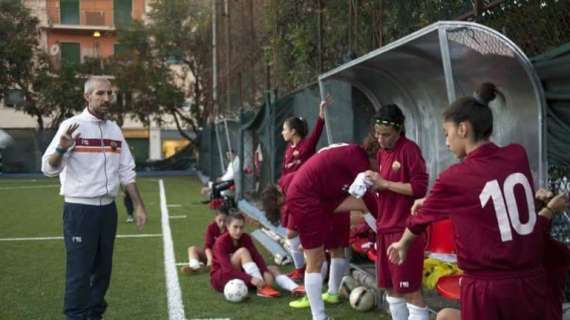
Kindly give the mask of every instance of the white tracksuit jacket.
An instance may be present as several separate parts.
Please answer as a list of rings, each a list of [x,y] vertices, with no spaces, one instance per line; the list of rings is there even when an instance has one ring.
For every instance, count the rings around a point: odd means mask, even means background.
[[[61,185],[60,194],[64,196],[66,202],[93,205],[106,205],[112,202],[119,192],[119,184],[126,185],[135,182],[135,163],[120,128],[115,122],[108,120],[99,120],[85,109],[82,113],[62,122],[56,134],[42,157],[42,172],[46,175],[51,177],[59,175]],[[51,154],[55,153],[61,136],[74,123],[80,124],[73,134],[75,142],[65,155],[59,168],[54,168],[48,163],[48,159]]]

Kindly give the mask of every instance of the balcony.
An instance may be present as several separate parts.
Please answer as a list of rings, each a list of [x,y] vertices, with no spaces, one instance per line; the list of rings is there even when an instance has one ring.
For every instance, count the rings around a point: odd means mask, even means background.
[[[113,14],[105,11],[91,11],[81,10],[79,16],[79,24],[75,23],[62,23],[59,10],[58,8],[50,8],[48,11],[48,28],[52,29],[73,30],[89,30],[112,31],[116,30],[113,19]]]

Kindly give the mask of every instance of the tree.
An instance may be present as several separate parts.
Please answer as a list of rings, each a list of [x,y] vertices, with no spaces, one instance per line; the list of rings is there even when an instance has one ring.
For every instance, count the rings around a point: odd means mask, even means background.
[[[176,121],[181,121],[195,128],[195,124],[200,127],[204,125],[209,117],[213,108],[211,97],[212,88],[211,75],[211,35],[209,1],[196,1],[190,2],[182,0],[171,1],[167,0],[153,2],[149,16],[152,22],[148,27],[153,40],[153,44],[156,49],[157,57],[163,64],[174,63],[178,64],[181,69],[178,75],[178,80],[185,83],[189,83],[191,87],[183,88],[187,97],[192,101],[190,108],[191,117],[186,117],[178,110],[170,108],[169,113],[174,116]],[[187,75],[194,77],[193,81],[188,82]]]
[[[0,77],[0,100],[4,97],[9,89],[23,88],[27,82],[33,75],[33,60],[38,42],[37,37],[38,19],[31,16],[29,10],[22,5],[20,1],[0,0],[0,40]]]
[[[0,98],[4,97],[8,90],[18,90],[24,98],[23,102],[15,105],[16,110],[22,111],[36,119],[39,132],[45,128],[44,118],[50,118],[51,120],[48,126],[54,128],[74,111],[81,109],[83,104],[81,80],[78,76],[76,66],[63,66],[59,68],[54,68],[50,61],[50,57],[38,47],[38,20],[18,1],[0,0],[0,38],[9,40],[0,42]]]
[[[118,31],[118,41],[126,50],[112,59],[111,69],[120,92],[117,103],[113,111],[120,122],[124,114],[129,113],[147,125],[152,121],[161,124],[167,120],[173,119],[182,136],[190,140],[195,140],[195,136],[187,135],[186,128],[196,133],[204,125],[211,111],[209,63],[209,36],[205,28],[208,18],[206,8],[186,1],[155,1],[149,14],[149,23],[136,22],[128,29]],[[188,106],[188,100],[193,102]]]
[[[140,22],[134,22],[130,29],[119,32],[119,42],[126,48],[124,52],[114,57],[111,66],[111,71],[115,76],[115,82],[119,90],[118,99],[116,104],[111,111],[121,123],[125,114],[130,114],[146,125],[153,121],[160,125],[165,121],[165,117],[170,116],[174,119],[180,133],[189,140],[194,139],[185,133],[181,118],[184,124],[189,125],[195,130],[193,120],[184,114],[184,93],[175,83],[174,75],[168,64],[156,55],[156,50],[151,39],[151,34],[148,28]]]

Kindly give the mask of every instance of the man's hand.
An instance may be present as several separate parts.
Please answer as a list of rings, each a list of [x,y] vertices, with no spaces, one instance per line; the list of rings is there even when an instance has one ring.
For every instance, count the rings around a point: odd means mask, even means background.
[[[73,133],[78,129],[79,125],[79,124],[75,123],[75,124],[70,125],[67,129],[60,137],[59,143],[58,147],[62,149],[68,150],[69,148],[73,146],[74,142],[74,140]],[[78,133],[75,138],[79,137],[81,133]]]
[[[147,214],[145,208],[141,206],[135,208],[136,222],[138,230],[141,231],[143,230],[144,226],[146,223],[147,218]]]
[[[422,207],[424,202],[426,198],[423,198],[415,200],[411,208],[411,213],[412,215],[416,215],[419,208],[420,209]]]

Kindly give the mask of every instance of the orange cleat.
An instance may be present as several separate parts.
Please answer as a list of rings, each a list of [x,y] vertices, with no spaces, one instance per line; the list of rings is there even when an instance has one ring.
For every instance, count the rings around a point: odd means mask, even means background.
[[[279,297],[280,295],[280,293],[276,290],[274,289],[270,286],[265,286],[257,290],[257,296],[268,298]]]
[[[301,269],[295,269],[291,272],[286,275],[294,281],[300,281],[304,279],[304,268],[299,268]]]

